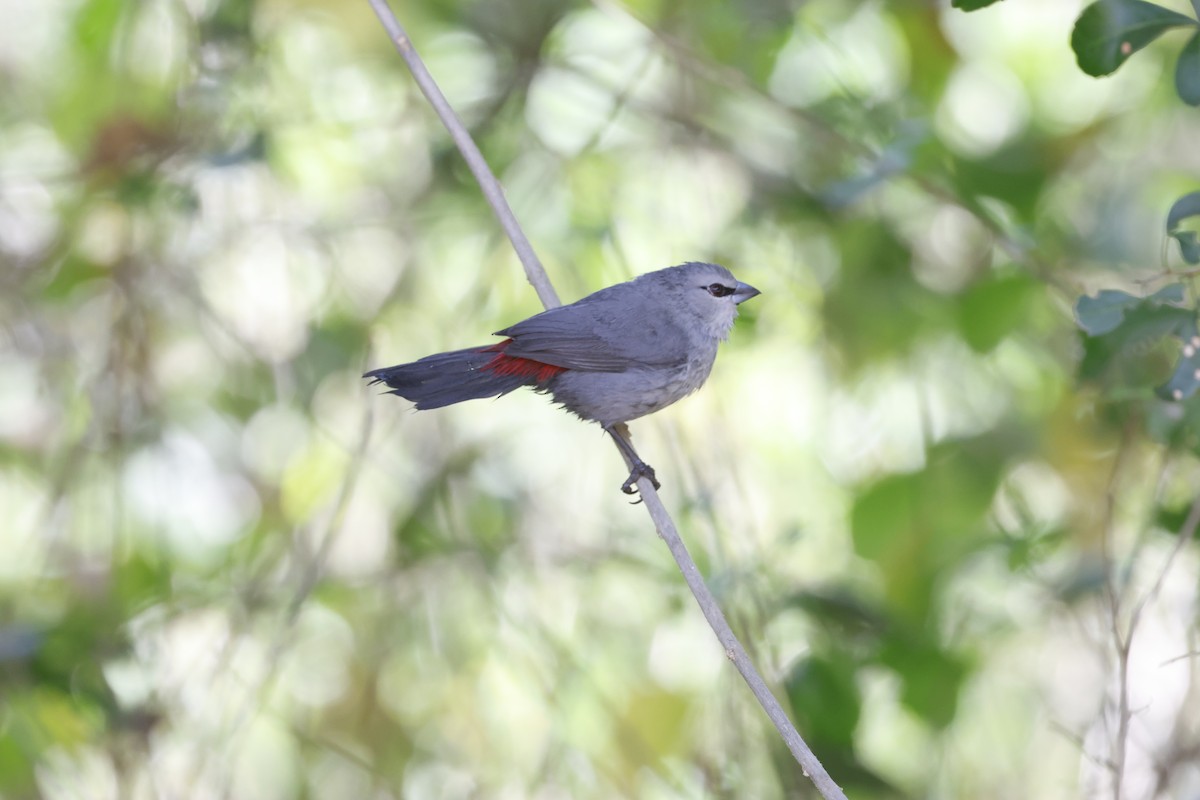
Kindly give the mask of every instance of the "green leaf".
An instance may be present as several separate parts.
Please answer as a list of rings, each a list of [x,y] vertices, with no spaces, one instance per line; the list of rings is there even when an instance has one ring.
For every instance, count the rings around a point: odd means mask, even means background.
[[[896,672],[902,680],[901,700],[906,706],[935,727],[943,728],[955,718],[960,687],[970,671],[969,665],[959,657],[942,649],[939,644],[920,635],[898,635],[884,647],[880,657],[881,662]]]
[[[1167,383],[1158,388],[1158,393],[1165,399],[1181,401],[1193,396],[1200,387],[1200,337],[1194,319],[1180,330],[1179,335],[1183,343],[1179,359],[1174,373]]]
[[[34,768],[35,761],[10,730],[0,737],[0,792],[12,797],[34,797],[37,783]],[[5,727],[12,728],[11,724]],[[11,689],[7,692],[11,695]]]
[[[934,292],[916,281],[911,270],[912,254],[905,242],[884,223],[861,218],[838,227],[837,244],[845,267],[827,293],[822,308],[826,330],[831,331],[832,343],[844,357],[843,364],[852,369],[906,352],[915,339],[932,330],[938,330],[953,322],[954,305],[946,295]]]
[[[1176,67],[1175,80],[1177,92],[1182,100],[1190,106],[1200,106],[1200,32],[1196,32],[1189,41],[1180,54]]]
[[[984,8],[1000,1],[998,0],[952,0],[951,5],[965,12],[970,12]]]
[[[1179,244],[1182,257],[1190,264],[1195,264],[1200,263],[1200,239],[1195,231],[1182,231],[1173,235]]]
[[[815,743],[848,747],[852,745],[861,710],[861,699],[856,679],[855,664],[847,657],[808,656],[796,662],[786,679],[785,686],[790,706],[802,730],[813,738]]]
[[[125,9],[124,0],[88,0],[77,12],[74,22],[74,32],[78,52],[84,55],[92,65],[98,66],[104,63],[108,58],[117,29]]]
[[[994,496],[1003,463],[1023,446],[1022,437],[1012,430],[972,439],[951,441],[929,448],[926,467],[918,472],[886,476],[860,492],[850,514],[851,538],[856,553],[880,567],[889,613],[916,622],[924,621],[931,607],[938,572],[951,567],[975,547]]]
[[[1131,55],[1147,45],[1167,30],[1176,27],[1197,25],[1195,20],[1157,5],[1139,0],[1100,0],[1084,10],[1076,22],[1071,39],[1071,44],[1082,72],[1095,77],[1111,74]]]
[[[1089,335],[1084,342],[1085,349],[1079,372],[1082,380],[1102,380],[1111,386],[1148,389],[1161,383],[1176,369],[1178,347],[1171,342],[1173,337],[1189,336],[1195,325],[1195,310],[1167,304],[1180,300],[1181,288],[1172,285],[1150,297],[1129,305],[1125,293],[1113,292],[1106,298],[1103,292],[1093,303],[1106,299],[1111,300],[1101,312],[1092,312],[1093,329],[1102,330],[1101,335]],[[1110,327],[1111,317],[1103,316],[1102,311],[1120,316],[1118,324]],[[1081,321],[1088,313],[1079,311]]]
[[[1200,263],[1200,241],[1196,231],[1183,231],[1178,228],[1182,221],[1191,217],[1200,217],[1200,192],[1193,192],[1178,199],[1173,205],[1168,214],[1166,226],[1168,235],[1175,239],[1179,244],[1182,256],[1187,263],[1192,264]]]
[[[1200,455],[1200,394],[1178,401],[1164,398],[1160,395],[1144,402],[1140,410],[1148,436],[1154,441],[1164,444],[1177,451],[1189,452],[1195,455]]]
[[[1039,285],[1027,276],[1015,274],[993,278],[976,284],[964,292],[959,308],[959,328],[968,344],[975,352],[984,353],[991,351],[1007,336],[1022,325],[1032,300],[1039,290]]]
[[[842,589],[833,589],[828,591],[817,590],[799,591],[789,599],[789,604],[803,611],[840,643],[858,640],[873,641],[887,626],[888,622],[882,610],[864,600],[848,590]]]
[[[1144,299],[1118,290],[1101,290],[1095,298],[1086,296],[1079,298],[1076,304],[1076,319],[1081,329],[1091,336],[1097,336],[1115,330],[1122,322],[1126,312],[1144,302],[1152,302],[1156,304],[1178,304],[1184,301],[1184,288],[1182,284],[1172,284]]]

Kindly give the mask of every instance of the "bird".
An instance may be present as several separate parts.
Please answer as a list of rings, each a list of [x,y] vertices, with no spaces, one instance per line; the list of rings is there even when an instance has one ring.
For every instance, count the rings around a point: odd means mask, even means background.
[[[653,469],[638,456],[629,437],[627,423],[667,407],[700,388],[711,372],[720,342],[728,338],[741,303],[760,294],[758,289],[737,280],[727,268],[711,262],[689,262],[640,275],[629,281],[606,287],[572,303],[547,310],[494,333],[503,341],[426,356],[416,361],[367,371],[363,377],[414,403],[417,410],[435,409],[474,399],[500,397],[524,386],[552,396],[552,400],[585,421],[596,422],[612,436],[632,469],[621,490],[635,495],[638,478],[648,477],[656,489],[661,487]]]

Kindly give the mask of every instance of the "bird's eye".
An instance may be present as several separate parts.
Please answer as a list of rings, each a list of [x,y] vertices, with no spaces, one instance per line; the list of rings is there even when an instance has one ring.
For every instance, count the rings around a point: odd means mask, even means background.
[[[730,295],[736,292],[734,288],[725,286],[718,283],[713,283],[704,288],[714,297],[722,297]]]

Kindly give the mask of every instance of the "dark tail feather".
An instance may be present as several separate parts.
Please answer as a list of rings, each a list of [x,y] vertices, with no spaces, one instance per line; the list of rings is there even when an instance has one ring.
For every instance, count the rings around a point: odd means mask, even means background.
[[[419,410],[438,408],[468,400],[500,396],[523,386],[536,384],[534,376],[517,374],[503,374],[493,369],[483,369],[496,358],[496,347],[467,349],[432,355],[414,362],[378,369],[365,373],[363,377],[373,379],[372,384],[383,383],[389,387],[392,393],[414,402]]]

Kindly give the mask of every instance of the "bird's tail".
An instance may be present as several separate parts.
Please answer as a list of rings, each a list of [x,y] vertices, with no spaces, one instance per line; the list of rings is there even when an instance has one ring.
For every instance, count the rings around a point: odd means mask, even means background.
[[[411,363],[378,369],[365,373],[363,377],[373,379],[371,384],[384,383],[395,394],[415,403],[418,410],[438,408],[468,400],[501,396],[523,386],[541,386],[563,368],[527,359],[507,356],[504,351],[511,339],[495,345],[454,351],[432,355]]]

